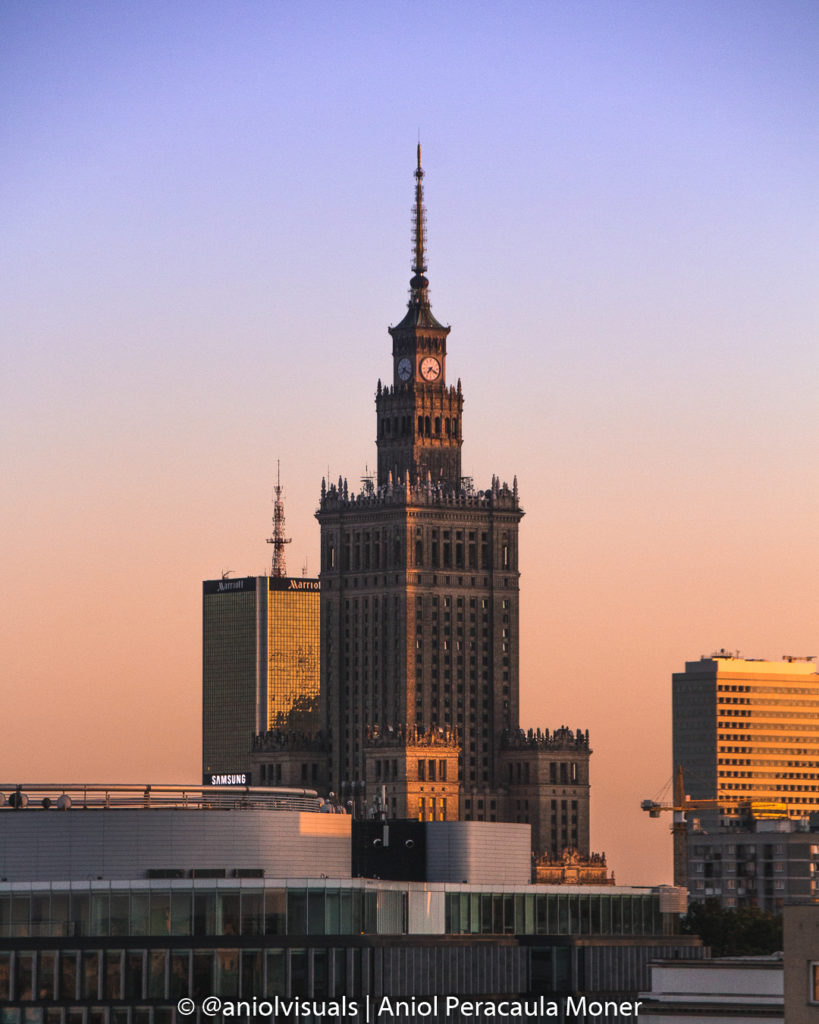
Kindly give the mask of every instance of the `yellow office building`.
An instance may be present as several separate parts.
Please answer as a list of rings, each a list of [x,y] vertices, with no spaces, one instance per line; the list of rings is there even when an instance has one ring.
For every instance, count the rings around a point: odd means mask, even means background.
[[[792,817],[802,817],[819,810],[819,675],[813,659],[787,658],[777,662],[734,657],[723,653],[686,663],[685,672],[673,675],[673,738],[674,766],[683,766],[686,793],[693,799],[719,799],[723,823],[728,824],[747,815],[749,808],[757,818],[785,812]]]

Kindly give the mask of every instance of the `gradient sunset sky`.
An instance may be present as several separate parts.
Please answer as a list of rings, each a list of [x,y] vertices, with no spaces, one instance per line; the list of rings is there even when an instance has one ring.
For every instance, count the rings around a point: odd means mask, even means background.
[[[525,726],[589,728],[592,742],[592,849],[605,851],[620,883],[670,882],[669,821],[651,821],[638,807],[671,779],[670,678],[685,662],[724,647],[748,657],[819,654],[816,557],[819,552],[819,3],[809,2],[340,3],[248,2],[36,3],[8,0],[0,6],[0,116],[2,520],[0,781],[196,782],[200,779],[201,580],[268,570],[272,484],[281,459],[292,574],[319,572],[316,504],[323,474],[356,482],[375,461],[375,382],[391,378],[389,325],[401,319],[407,303],[415,141],[423,141],[432,309],[451,329],[447,370],[465,391],[463,465],[479,489],[517,474],[522,499],[521,690]]]

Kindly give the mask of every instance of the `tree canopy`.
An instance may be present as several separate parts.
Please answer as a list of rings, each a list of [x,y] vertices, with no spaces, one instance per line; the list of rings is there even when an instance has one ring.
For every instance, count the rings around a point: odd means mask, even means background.
[[[699,935],[705,945],[710,946],[713,956],[733,956],[768,955],[781,950],[783,945],[782,917],[756,908],[743,907],[736,909],[724,908],[717,899],[710,899],[702,903],[692,903],[682,922],[683,933]]]

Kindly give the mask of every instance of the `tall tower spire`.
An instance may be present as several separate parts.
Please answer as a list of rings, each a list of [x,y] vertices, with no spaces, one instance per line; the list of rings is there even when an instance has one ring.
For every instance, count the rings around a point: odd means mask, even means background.
[[[417,166],[414,173],[415,181],[415,202],[413,210],[413,254],[410,308],[429,310],[429,301],[427,293],[429,282],[425,275],[427,270],[426,253],[426,209],[424,205],[423,188],[424,173],[421,162],[421,146],[419,141],[417,148]]]
[[[274,546],[273,550],[271,576],[280,578],[287,576],[284,545],[291,543],[291,538],[285,538],[285,521],[283,501],[281,497],[282,489],[280,482],[280,463],[277,459],[277,481],[274,491],[273,535],[265,541]]]
[[[424,173],[421,162],[421,146],[419,141],[417,148],[417,167],[414,173],[416,181],[416,190],[415,205],[413,213],[414,225],[413,241],[414,245],[414,260],[412,268],[416,276],[422,275],[427,271],[425,245],[426,211],[423,201],[423,181]]]
[[[439,323],[432,314],[428,294],[426,239],[426,210],[424,204],[421,147],[419,141],[415,172],[415,201],[412,214],[412,272],[408,310],[400,323],[388,329],[393,342],[393,385],[378,390],[376,400],[378,423],[378,485],[386,485],[389,481],[420,482],[427,480],[457,490],[461,485],[460,460],[463,397],[460,390],[446,385],[446,341],[450,328]]]

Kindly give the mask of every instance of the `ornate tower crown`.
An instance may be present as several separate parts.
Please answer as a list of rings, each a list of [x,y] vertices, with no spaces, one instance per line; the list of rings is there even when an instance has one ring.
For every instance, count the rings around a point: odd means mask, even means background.
[[[446,386],[446,341],[450,328],[439,323],[431,313],[428,291],[426,241],[426,212],[423,199],[423,171],[419,143],[415,173],[415,202],[413,208],[413,257],[408,310],[401,322],[388,330],[393,340],[393,384],[382,389],[380,381],[376,398],[378,419],[378,485],[397,480],[446,484],[447,489],[458,489],[460,485],[461,416],[463,401],[460,385],[456,388]]]

